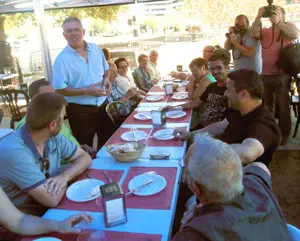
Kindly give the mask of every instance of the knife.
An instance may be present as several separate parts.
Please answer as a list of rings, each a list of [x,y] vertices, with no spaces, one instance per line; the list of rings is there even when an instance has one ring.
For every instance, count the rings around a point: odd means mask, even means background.
[[[127,196],[133,193],[138,191],[144,187],[150,184],[150,182],[151,184],[153,180],[151,179],[149,180],[143,184],[138,187],[134,189],[133,189],[125,194],[125,196]]]

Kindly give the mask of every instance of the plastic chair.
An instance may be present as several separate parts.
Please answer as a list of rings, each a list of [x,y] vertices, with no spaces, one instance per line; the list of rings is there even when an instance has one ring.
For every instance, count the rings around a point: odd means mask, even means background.
[[[116,127],[119,127],[123,122],[129,113],[128,114],[128,109],[126,105],[124,103],[117,101],[116,101],[109,103],[106,107],[106,111],[108,115]]]
[[[300,239],[300,230],[294,226],[289,224],[287,224],[288,231],[291,239],[291,241],[299,241]]]
[[[11,129],[15,129],[15,122],[20,121],[26,114],[29,101],[29,98],[25,91],[20,90],[10,89],[3,89],[1,90],[0,91],[0,96],[1,96],[4,103],[9,109],[11,113],[11,118],[10,127]]]

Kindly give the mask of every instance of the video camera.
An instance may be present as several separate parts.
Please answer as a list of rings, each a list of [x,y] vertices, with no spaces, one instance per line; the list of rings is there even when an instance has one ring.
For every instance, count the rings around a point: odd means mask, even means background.
[[[237,34],[241,34],[239,35],[243,36],[245,32],[246,31],[237,26],[231,27],[232,31],[230,33],[226,33],[225,36],[228,38],[230,38],[230,34],[232,33]]]
[[[264,7],[265,11],[263,15],[263,18],[268,18],[272,16],[273,15],[274,15],[276,8],[273,4],[272,6],[273,0],[268,0],[268,4],[270,5]]]

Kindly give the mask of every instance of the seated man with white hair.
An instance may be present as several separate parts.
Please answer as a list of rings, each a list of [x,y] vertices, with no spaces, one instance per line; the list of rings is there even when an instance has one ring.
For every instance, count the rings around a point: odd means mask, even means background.
[[[277,202],[271,191],[271,183],[270,172],[266,166],[260,162],[252,163],[243,168],[239,156],[236,152],[230,145],[223,142],[204,135],[200,135],[195,138],[194,144],[189,149],[185,159],[186,167],[184,179],[190,189],[196,196],[200,203],[194,207],[194,209],[185,215],[184,221],[179,232],[173,237],[173,241],[199,241],[216,240],[220,241],[224,240],[248,240],[263,241],[268,240],[277,241],[289,240],[287,228],[283,215]]]

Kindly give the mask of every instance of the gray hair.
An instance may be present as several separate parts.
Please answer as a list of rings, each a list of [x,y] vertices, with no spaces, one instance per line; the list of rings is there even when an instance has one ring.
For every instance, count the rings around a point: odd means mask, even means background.
[[[79,23],[82,29],[83,27],[81,20],[79,18],[75,17],[71,16],[73,17],[69,17],[64,20],[62,24],[62,28],[64,28],[64,25],[67,23],[74,22],[75,21]]]
[[[154,49],[152,49],[149,54],[150,56],[154,53],[157,53],[158,55],[158,51]]]
[[[217,203],[230,203],[234,201],[236,197],[242,193],[244,188],[242,180],[243,176],[243,169],[240,158],[231,146],[223,142],[204,135],[197,135],[194,142],[188,164],[188,184],[194,182],[203,188],[205,197],[210,201]]]

